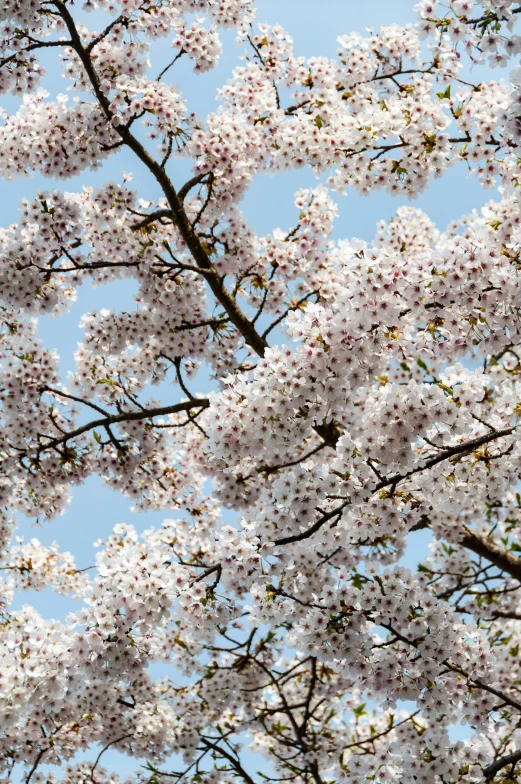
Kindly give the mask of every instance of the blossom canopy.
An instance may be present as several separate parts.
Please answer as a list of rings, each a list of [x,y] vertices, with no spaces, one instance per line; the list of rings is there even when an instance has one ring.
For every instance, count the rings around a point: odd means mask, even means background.
[[[515,30],[521,7],[515,0],[420,0],[415,25],[339,35],[337,57],[301,57],[281,26],[257,23],[254,0],[88,0],[80,10],[71,0],[4,0],[0,13],[0,91],[14,96],[0,118],[0,175],[7,180],[39,173],[52,186],[21,202],[19,222],[0,229],[0,778],[51,784],[259,784],[263,781],[302,784],[444,784],[521,781],[521,210],[521,37]],[[140,533],[130,524],[116,524],[98,543],[96,564],[78,563],[71,553],[17,535],[17,515],[45,523],[65,511],[75,489],[93,475],[131,500],[138,511],[165,510],[169,519]],[[97,285],[131,279],[137,291],[133,310],[85,312],[73,371],[62,377],[58,356],[37,335],[37,317],[66,313],[84,282]],[[310,185],[294,194],[294,225],[261,235],[248,223],[240,206],[256,176],[281,172],[305,169]],[[453,166],[495,193],[487,205],[440,228],[408,202]],[[190,59],[196,74],[212,70],[222,53],[222,30],[233,28],[243,57],[218,94],[218,108],[199,118],[174,80],[177,61]],[[380,188],[408,203],[378,225],[372,242],[333,238],[337,201],[346,191],[361,197]],[[146,174],[159,196],[133,188],[130,176],[70,193],[61,186],[123,153],[127,167]],[[77,610],[62,620],[50,620],[19,600],[21,592],[46,589],[77,599]],[[403,566],[403,553],[415,531],[431,531],[431,553],[414,573]],[[52,95],[44,89],[45,62],[60,62],[68,94]],[[132,757],[136,772],[128,777],[103,767],[108,748]],[[171,44],[171,58],[155,71],[158,38]],[[498,81],[479,78],[484,65],[498,68]]]

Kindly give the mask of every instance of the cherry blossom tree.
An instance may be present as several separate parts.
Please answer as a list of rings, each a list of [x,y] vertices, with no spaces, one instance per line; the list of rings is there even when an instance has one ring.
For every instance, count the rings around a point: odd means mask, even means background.
[[[256,23],[253,0],[88,0],[80,10],[69,0],[3,0],[1,11],[0,86],[20,99],[18,108],[0,119],[0,172],[6,180],[37,172],[56,182],[98,167],[123,148],[134,170],[147,171],[162,195],[153,201],[132,189],[129,179],[73,193],[51,188],[23,201],[19,223],[0,229],[1,331],[1,495],[0,772],[3,781],[116,784],[124,779],[102,768],[104,751],[115,748],[135,759],[134,784],[294,782],[298,784],[513,782],[521,780],[521,442],[518,435],[521,409],[521,211],[521,68],[514,67],[521,43],[514,26],[521,7],[513,0],[420,0],[417,25],[339,37],[337,58],[300,57],[282,28]],[[16,536],[16,514],[48,521],[65,510],[74,489],[94,474],[144,510],[166,510],[173,517],[139,535],[131,525],[116,525],[100,543],[96,564],[77,563],[70,553]],[[439,230],[421,210],[401,206],[392,221],[379,223],[373,242],[332,240],[337,196],[381,190],[412,198],[453,165],[495,191],[495,201]],[[86,313],[74,371],[61,379],[57,356],[37,338],[36,317],[66,311],[83,282],[104,283],[131,277],[139,288],[134,311]],[[313,187],[295,193],[295,224],[260,237],[241,214],[241,202],[256,175],[307,167]],[[176,60],[190,58],[197,73],[211,69],[220,57],[220,29],[234,28],[245,56],[220,91],[218,110],[198,118],[174,83]],[[30,606],[11,608],[15,593],[47,587],[78,599],[80,608],[63,621],[49,621]],[[72,90],[67,95],[50,96],[41,87],[43,49],[52,49]],[[431,553],[414,574],[400,563],[410,535],[421,528],[433,532]],[[509,80],[468,82],[461,71],[482,64],[511,68]],[[172,41],[172,59],[154,73],[149,55],[157,38]],[[151,665],[167,664],[172,677],[154,678]],[[190,179],[179,180],[181,158],[193,166]],[[468,725],[467,740],[456,739],[456,725]],[[151,388],[167,382],[168,401]]]

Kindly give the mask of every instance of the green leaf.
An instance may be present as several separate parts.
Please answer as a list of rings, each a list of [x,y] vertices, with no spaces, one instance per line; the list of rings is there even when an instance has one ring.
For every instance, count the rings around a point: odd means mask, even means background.
[[[441,382],[438,383],[439,388],[440,388],[448,394],[448,395],[452,396],[455,394],[454,393],[452,389]]]
[[[438,92],[436,95],[441,99],[450,99],[451,91],[451,87],[449,84],[446,89],[442,92]]]
[[[356,574],[352,577],[352,582],[355,588],[359,590],[361,590],[365,584],[366,580],[362,575]]]
[[[315,125],[320,129],[323,127],[323,120],[321,116],[319,115],[317,115],[314,120]]]
[[[487,225],[491,226],[495,231],[502,225],[502,221],[498,220],[495,220],[487,222]]]

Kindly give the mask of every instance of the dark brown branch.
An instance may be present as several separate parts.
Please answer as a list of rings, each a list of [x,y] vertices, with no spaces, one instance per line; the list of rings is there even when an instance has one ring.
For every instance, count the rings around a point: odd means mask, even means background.
[[[152,174],[162,189],[170,208],[173,220],[199,269],[204,275],[213,294],[227,312],[232,322],[241,333],[245,341],[259,356],[263,356],[268,344],[257,332],[249,319],[224,285],[222,277],[217,273],[185,211],[181,200],[170,179],[159,162],[155,160],[139,140],[134,136],[126,125],[116,124],[115,129],[125,144],[129,147]],[[52,4],[57,8],[63,19],[71,37],[72,45],[79,57],[90,81],[94,92],[108,120],[112,122],[113,118],[109,100],[102,90],[98,76],[88,53],[84,47],[72,17],[68,8],[62,0],[52,0]]]
[[[509,574],[521,583],[521,560],[512,553],[506,549],[498,546],[494,541],[465,528],[465,533],[460,543],[477,554],[485,558],[503,571]]]
[[[351,743],[345,746],[342,751],[342,755],[347,750],[351,748],[363,748],[363,744],[371,743],[378,739],[387,735],[398,727],[414,719],[420,712],[420,710],[418,710],[413,713],[399,722],[378,733],[371,735],[368,737]]]
[[[121,24],[127,28],[128,22],[128,17],[121,15],[111,21],[104,30],[89,43],[86,47],[86,51],[90,54],[93,48],[104,39],[117,24]]]
[[[328,445],[324,442],[316,447],[293,460],[277,465],[262,465],[257,468],[257,473],[271,474],[288,467],[298,465],[308,459]],[[251,477],[245,477],[244,481],[249,478]]]
[[[92,421],[58,438],[52,439],[47,443],[40,446],[37,450],[38,455],[47,450],[55,448],[84,433],[94,429],[95,427],[105,428],[110,425],[122,422],[135,421],[186,411],[196,408],[204,409],[209,407],[210,403],[208,399],[192,399],[185,402],[172,405],[139,411],[127,412]]]
[[[72,42],[68,40],[60,41],[49,41],[45,42],[41,41],[36,41],[7,57],[0,60],[0,68],[12,62],[25,53],[31,51],[42,48],[55,47],[63,47],[70,46]]]
[[[517,762],[521,761],[521,751],[516,751],[516,752],[502,757],[490,765],[483,769],[486,780],[491,781],[499,771],[508,766],[511,765],[515,766]]]
[[[29,783],[39,764],[44,755],[49,749],[45,748],[40,750],[33,765],[28,774],[25,780],[25,784],[29,784]]]
[[[110,415],[106,410],[95,404],[90,401],[84,399],[63,391],[57,390],[51,387],[45,386],[39,389],[39,393],[47,392],[51,394],[66,398],[78,403],[85,405],[100,413],[105,417],[109,417]]]
[[[521,583],[521,560],[511,552],[504,548],[498,546],[493,540],[479,534],[464,527],[464,536],[456,543],[472,551],[503,571],[509,574]],[[419,521],[410,530],[410,532],[424,529],[430,527],[430,520],[427,514],[422,516]],[[491,613],[492,617],[503,617],[521,620],[521,616],[514,613],[503,613],[498,611]]]
[[[475,686],[495,696],[503,702],[521,712],[521,703],[511,698],[502,692],[478,679],[472,677],[460,667],[449,662],[444,662],[445,665],[449,670],[465,677],[471,685]]]
[[[195,583],[202,581],[207,577],[214,573],[217,573],[216,577],[211,585],[207,586],[210,590],[214,590],[219,582],[221,578],[222,572],[222,565],[219,563],[215,565],[210,567],[192,581]]]
[[[124,740],[133,737],[132,733],[129,733],[106,744],[99,753],[91,769],[89,778],[93,784],[96,784],[94,777],[94,773],[97,766],[103,754],[112,746]]]
[[[167,72],[177,61],[179,59],[185,54],[185,50],[181,49],[178,53],[173,59],[158,75],[156,80],[159,82],[162,78]]]
[[[428,459],[422,464],[402,474],[395,474],[380,481],[372,489],[372,494],[387,487],[396,485],[400,482],[418,473],[425,471],[446,460],[459,454],[466,453],[497,439],[511,434],[518,426],[512,426],[502,430],[490,432],[466,442],[453,446],[441,451],[436,455]],[[319,530],[322,526],[342,512],[349,503],[348,499],[346,501],[320,518],[308,529],[301,533],[275,540],[274,545],[280,546],[307,539]]]
[[[178,192],[178,196],[183,202],[190,190],[198,184],[202,182],[208,175],[207,173],[203,173],[193,177],[189,180],[182,186]]]
[[[234,771],[241,776],[246,784],[255,784],[254,780],[249,775],[242,766],[239,760],[228,751],[215,743],[211,743],[209,739],[202,737],[202,742],[207,748],[212,749],[218,754],[227,759],[231,764]]]
[[[500,21],[497,13],[489,13],[488,15],[484,15],[478,18],[467,20],[467,24],[472,25],[476,25],[486,20],[492,22],[496,21]],[[515,14],[521,13],[521,7],[519,7],[510,10],[510,13]]]
[[[350,503],[346,501],[331,511],[323,515],[315,523],[315,524],[305,531],[301,533],[275,540],[273,544],[276,546],[280,546],[304,540],[310,537],[319,530],[329,521],[341,514],[343,510]]]
[[[484,683],[481,679],[475,678],[470,675],[461,667],[450,662],[447,658],[443,663],[447,670],[455,673],[465,678],[471,686],[476,687],[495,696],[505,704],[510,706],[521,712],[521,703],[520,703],[494,687]],[[398,640],[417,649],[420,638],[412,640],[402,634],[398,631],[390,624],[384,623],[379,624],[395,635]],[[372,620],[370,614],[368,614],[369,619]]]
[[[172,214],[170,209],[160,209],[148,215],[142,220],[137,223],[131,225],[131,231],[137,231],[155,222],[160,219],[165,218],[172,218]]]
[[[521,621],[521,614],[513,611],[512,612],[504,611],[491,611],[491,619],[496,619],[501,618]]]
[[[311,292],[310,292],[305,295],[292,305],[285,310],[280,316],[269,325],[262,335],[263,338],[266,338],[269,333],[280,323],[286,318],[289,313],[294,311],[298,309],[302,304],[312,296],[319,294],[319,289],[317,289]]]
[[[466,453],[495,440],[512,434],[518,428],[517,424],[509,427],[482,435],[463,443],[449,447],[428,459],[422,466],[418,466],[403,474],[397,474],[387,478],[375,486],[375,492],[379,490],[403,480],[417,473],[430,468],[450,458],[460,454]]]

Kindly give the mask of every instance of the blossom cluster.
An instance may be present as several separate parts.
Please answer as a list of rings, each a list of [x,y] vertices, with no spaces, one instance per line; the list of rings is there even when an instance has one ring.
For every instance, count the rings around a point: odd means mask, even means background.
[[[509,82],[462,78],[465,58],[502,67],[521,47],[515,26],[519,8],[509,0],[419,2],[419,23],[339,36],[336,57],[301,57],[283,27],[257,24],[252,0],[86,0],[80,23],[67,0],[8,0],[0,12],[0,89],[24,97],[17,109],[0,117],[0,174],[5,180],[37,173],[58,181],[98,167],[121,149],[152,178],[139,194],[129,177],[72,193],[51,187],[20,203],[20,219],[0,232],[0,777],[53,784],[255,783],[263,779],[301,784],[483,784],[521,777],[521,563],[521,439],[521,225],[519,196],[520,74],[514,68]],[[485,206],[438,228],[423,211],[402,204],[391,219],[379,221],[372,241],[337,239],[335,193],[386,191],[413,199],[451,166],[466,167],[486,189],[501,188]],[[75,487],[95,475],[142,511],[165,510],[164,524],[142,531],[120,522],[99,539],[95,558],[17,535],[17,514],[47,524],[66,511]],[[99,308],[84,314],[72,369],[63,377],[58,355],[39,338],[38,318],[63,315],[80,296],[82,283],[101,285],[128,279],[136,299],[124,312]],[[322,180],[294,193],[294,223],[259,234],[241,211],[241,201],[257,175],[305,168]],[[219,107],[202,119],[188,113],[189,99],[173,81],[177,59],[189,56],[197,73],[211,70],[221,54],[220,28],[235,28],[243,59],[218,94]],[[40,91],[40,48],[58,52],[73,100]],[[76,603],[68,617],[54,621],[24,602],[33,592],[50,590]],[[401,560],[419,530],[431,532],[431,549],[414,574]],[[135,759],[137,772],[125,780],[102,765],[108,748]],[[168,38],[174,54],[156,79],[151,74],[155,39]],[[190,160],[190,177],[179,182],[177,160]],[[457,725],[467,727],[466,740],[454,739]]]

